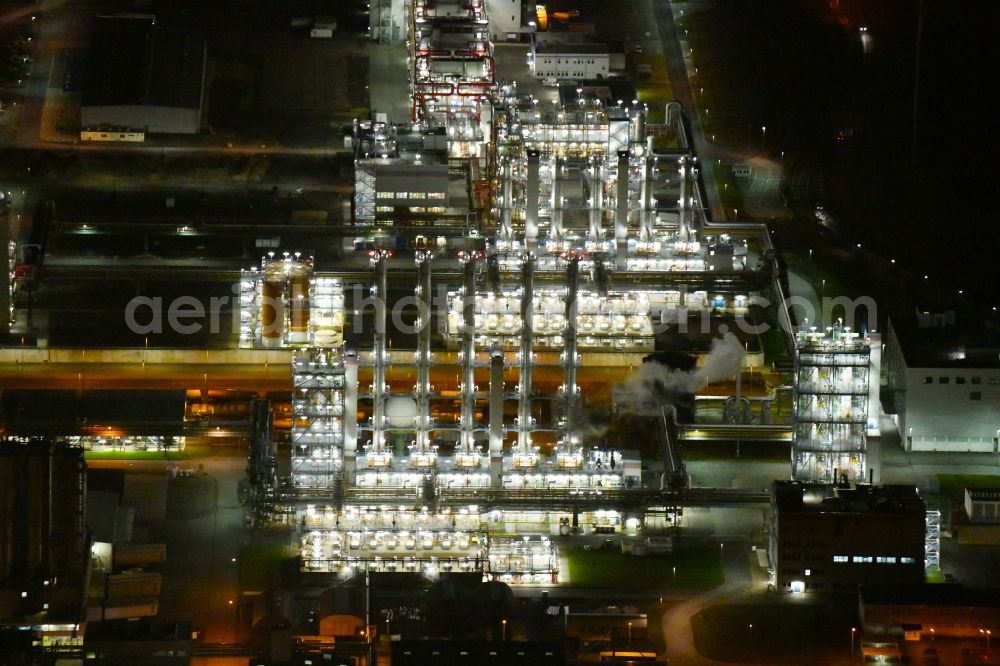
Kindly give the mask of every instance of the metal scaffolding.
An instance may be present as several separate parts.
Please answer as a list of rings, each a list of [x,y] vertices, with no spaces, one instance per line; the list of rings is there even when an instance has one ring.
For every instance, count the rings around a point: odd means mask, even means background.
[[[925,538],[925,571],[936,571],[940,569],[940,540],[941,514],[940,510],[934,509],[928,509],[926,512],[925,525],[926,529]]]
[[[295,351],[292,362],[293,380],[291,447],[291,475],[294,486],[306,488],[333,488],[342,478],[343,464],[345,396],[345,369],[343,357],[339,350],[324,348],[309,348]]]
[[[792,475],[795,480],[826,483],[863,482],[866,477],[866,433],[869,387],[870,346],[838,321],[825,332],[813,330],[798,332],[795,362],[795,442],[792,455]]]

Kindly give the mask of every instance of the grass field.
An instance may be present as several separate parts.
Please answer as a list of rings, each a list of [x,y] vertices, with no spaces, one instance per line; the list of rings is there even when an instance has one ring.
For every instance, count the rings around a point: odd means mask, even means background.
[[[580,548],[562,551],[568,563],[570,584],[577,587],[638,589],[645,588],[653,590],[677,587],[692,589],[710,589],[721,584],[724,579],[718,550],[714,548],[691,547],[678,550],[671,556],[653,556],[639,557],[623,554],[618,550],[607,549],[586,551]],[[676,580],[674,576],[674,567],[676,567]]]
[[[90,460],[170,460],[174,461],[191,459],[193,456],[186,451],[85,451],[85,459]]]
[[[636,82],[636,90],[638,99],[647,104],[650,108],[649,121],[653,123],[660,123],[665,122],[665,104],[674,98],[667,71],[665,58],[661,55],[645,55],[637,54],[633,56],[637,65],[649,66],[649,76]]]
[[[151,450],[143,451],[85,451],[85,459],[92,460],[139,460],[160,461],[165,460],[172,461],[193,460],[219,455],[219,447],[200,445],[188,445],[183,450],[155,451]]]
[[[1000,489],[1000,475],[943,474],[937,475],[941,497],[949,500],[952,507],[960,507],[964,505],[964,492],[967,487],[972,487],[988,489]]]

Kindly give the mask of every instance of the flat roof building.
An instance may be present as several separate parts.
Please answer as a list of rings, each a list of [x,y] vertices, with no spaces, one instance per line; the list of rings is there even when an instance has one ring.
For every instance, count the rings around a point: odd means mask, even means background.
[[[207,50],[204,32],[157,25],[153,15],[131,16],[101,16],[96,19],[84,86],[81,110],[81,127],[85,129],[108,128],[139,130],[149,134],[195,134],[200,132]]]
[[[553,78],[561,80],[586,80],[607,78],[610,72],[611,53],[607,44],[579,43],[546,43],[534,43],[532,50],[530,62],[532,74],[536,79]]]
[[[48,438],[15,440],[0,439],[0,623],[9,622],[33,629],[44,645],[78,645],[78,631],[83,609],[88,556],[84,518],[85,466],[82,449],[55,443]]]
[[[88,662],[95,664],[111,664],[134,663],[170,665],[190,664],[191,660],[192,626],[189,622],[158,622],[146,620],[130,621],[117,620],[88,623],[84,643],[88,656]]]
[[[1000,489],[994,488],[982,488],[966,487],[964,495],[964,506],[969,520],[974,523],[1000,524]]]
[[[935,312],[922,310],[911,316],[890,317],[886,340],[886,382],[889,390],[886,411],[894,415],[904,447],[909,451],[996,452],[1000,449],[1000,337],[971,321],[957,322],[954,311]]]
[[[914,487],[901,485],[838,487],[832,485],[779,481],[773,485],[769,554],[774,571],[773,583],[779,591],[792,592],[849,590],[861,585],[869,586],[919,584],[925,580],[924,567],[926,507]]]
[[[932,636],[963,638],[981,638],[984,632],[989,631],[993,634],[1000,632],[1000,590],[973,589],[951,584],[923,584],[914,586],[872,589],[865,586],[859,593],[859,614],[865,633],[900,635],[910,632],[918,632],[924,636]]]

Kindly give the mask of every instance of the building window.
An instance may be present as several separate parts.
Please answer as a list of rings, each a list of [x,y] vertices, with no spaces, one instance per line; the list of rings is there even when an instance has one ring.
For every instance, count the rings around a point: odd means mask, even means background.
[[[845,555],[834,555],[833,558],[833,562],[838,563],[846,563],[849,561],[849,557]]]
[[[933,377],[929,376],[925,376],[924,380],[924,384],[933,384]]]
[[[915,563],[915,559],[911,557],[900,557],[900,563],[905,564],[911,564]]]
[[[970,393],[970,400],[975,401],[981,401],[982,399],[982,393],[979,391],[974,391]]]
[[[956,377],[956,384],[965,385],[966,381],[965,377]]]
[[[880,556],[876,558],[877,563],[890,564],[896,564],[896,557],[892,556]]]
[[[972,377],[971,380],[971,384],[976,385],[981,385],[982,383],[982,378],[980,377]]]
[[[939,377],[938,382],[938,383],[943,385],[948,384],[950,380],[949,377],[941,376],[943,377]]]
[[[1000,380],[1000,378],[995,377],[991,377],[989,378],[988,379],[988,384],[994,386],[998,385],[998,380]]]

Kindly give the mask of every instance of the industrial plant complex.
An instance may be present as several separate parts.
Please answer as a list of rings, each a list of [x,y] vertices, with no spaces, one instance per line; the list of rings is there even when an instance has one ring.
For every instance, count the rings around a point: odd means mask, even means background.
[[[954,584],[944,549],[953,542],[998,547],[994,466],[1000,440],[995,331],[961,328],[954,311],[927,307],[910,316],[877,317],[862,298],[827,304],[827,274],[775,241],[773,224],[722,204],[730,173],[690,94],[698,85],[680,2],[620,11],[660,37],[594,31],[575,8],[507,0],[382,0],[307,19],[308,7],[280,10],[291,58],[330,58],[337,96],[366,95],[301,145],[231,138],[213,105],[277,114],[278,102],[240,97],[247,74],[226,51],[254,32],[200,27],[182,12],[81,10],[45,15],[40,35],[64,83],[40,82],[37,110],[25,92],[23,123],[78,114],[56,142],[73,167],[35,159],[0,202],[9,261],[3,285],[0,361],[0,627],[22,654],[110,663],[180,663],[226,657],[253,664],[692,663],[709,627],[734,626],[729,662],[784,663],[767,645],[768,621],[747,607],[792,607],[800,598],[841,599],[851,619],[821,615],[837,638],[814,653],[897,663],[909,642],[945,637],[985,644],[1000,625],[992,597]],[[784,163],[781,158],[738,159],[733,179]],[[256,82],[285,55],[264,40]],[[71,33],[92,40],[86,55],[58,50]],[[648,82],[659,74],[675,94],[658,98]]]

